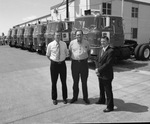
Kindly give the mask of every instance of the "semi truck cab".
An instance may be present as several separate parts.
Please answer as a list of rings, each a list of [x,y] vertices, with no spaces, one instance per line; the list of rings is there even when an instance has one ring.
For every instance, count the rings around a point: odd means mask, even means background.
[[[12,47],[16,46],[17,40],[17,28],[15,26],[12,30],[12,35],[11,46],[14,46]]]
[[[23,48],[25,49],[29,49],[28,50],[32,47],[33,41],[33,30],[34,26],[33,25],[29,25],[25,27],[24,38]]]
[[[100,49],[101,49],[101,45],[100,41],[102,36],[106,35],[110,40],[110,45],[115,51],[116,57],[120,59],[125,59],[129,58],[131,54],[131,50],[129,46],[124,44],[125,40],[124,39],[124,34],[122,21],[122,17],[116,16],[104,15],[98,14],[100,15],[87,15],[80,17],[76,18],[74,24],[72,31],[72,39],[76,38],[75,37],[75,34],[74,36],[76,30],[80,29],[83,31],[84,35],[84,39],[88,41],[89,42],[91,51],[90,50],[91,55],[91,60],[93,59],[92,56],[93,57],[97,56]]]
[[[43,24],[39,24],[35,25],[33,35],[33,49],[38,52],[41,52],[43,55],[45,52],[45,39],[44,35],[46,31],[46,24],[42,23]]]
[[[101,45],[100,43],[101,37],[105,35],[109,37],[110,41],[110,44],[112,47],[123,46],[124,42],[124,36],[122,22],[122,18],[120,17],[112,16],[96,15],[98,16],[92,15],[88,15],[86,16],[80,17],[76,19],[75,18],[75,23],[73,28],[73,32],[71,33],[75,34],[73,33],[78,29],[79,29],[83,30],[84,34],[84,38],[90,43],[91,49],[91,55],[97,55],[97,49],[99,49]]]
[[[10,47],[11,47],[12,38],[11,33],[12,35],[12,29],[9,29],[7,36],[7,41]]]
[[[22,48],[23,47],[24,37],[24,27],[18,27],[17,34],[17,46]]]
[[[52,41],[54,40],[54,33],[57,31],[61,32],[61,40],[65,42],[67,45],[68,47],[71,40],[71,34],[73,22],[71,21],[57,21],[55,22],[49,22],[47,25],[47,29],[45,35],[46,42],[46,46]]]

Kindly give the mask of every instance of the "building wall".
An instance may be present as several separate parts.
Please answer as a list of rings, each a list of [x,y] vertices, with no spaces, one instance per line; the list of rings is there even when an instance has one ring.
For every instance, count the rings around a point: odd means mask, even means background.
[[[147,42],[145,43],[149,42],[150,36],[150,6],[146,5],[139,5],[139,12],[138,27],[138,42],[140,43]]]
[[[87,10],[88,8],[88,0],[75,0],[75,19],[76,17],[80,17],[80,16],[84,15],[84,10]]]
[[[102,4],[103,0],[91,0],[89,2],[91,3],[89,3],[91,6],[90,5],[91,9],[100,10],[100,8]]]
[[[125,39],[131,39],[131,34],[132,36],[131,31],[131,26],[132,28],[131,19],[132,21],[131,17],[131,13],[132,3],[128,2],[124,2],[123,15],[123,19],[124,33]],[[121,5],[121,0],[120,3]]]

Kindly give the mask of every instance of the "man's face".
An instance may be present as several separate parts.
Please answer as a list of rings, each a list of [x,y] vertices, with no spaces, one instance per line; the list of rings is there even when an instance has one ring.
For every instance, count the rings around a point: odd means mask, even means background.
[[[102,47],[106,47],[108,44],[108,43],[107,39],[103,38],[102,37],[101,42]]]
[[[58,32],[56,32],[54,37],[56,41],[60,41],[61,37],[61,34]]]
[[[78,41],[82,41],[83,35],[81,31],[77,31],[76,33],[76,37]]]

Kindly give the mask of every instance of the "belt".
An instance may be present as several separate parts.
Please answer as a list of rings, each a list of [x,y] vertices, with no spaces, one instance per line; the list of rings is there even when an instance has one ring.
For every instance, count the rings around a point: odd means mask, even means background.
[[[86,59],[82,59],[80,60],[74,60],[72,61],[79,62],[84,62],[88,60]]]
[[[61,64],[65,62],[65,61],[66,60],[57,62],[52,60],[51,60],[52,63]]]

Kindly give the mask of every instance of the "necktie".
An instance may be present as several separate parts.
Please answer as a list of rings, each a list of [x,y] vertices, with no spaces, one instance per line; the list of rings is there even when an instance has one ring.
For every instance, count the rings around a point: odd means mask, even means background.
[[[99,52],[99,56],[98,61],[100,61],[102,56],[104,52],[103,47]]]
[[[57,60],[61,59],[60,58],[60,43],[57,42],[56,47],[57,50],[55,51],[57,51],[56,56]]]
[[[104,52],[103,48],[102,47],[101,54],[101,58],[103,56]]]

